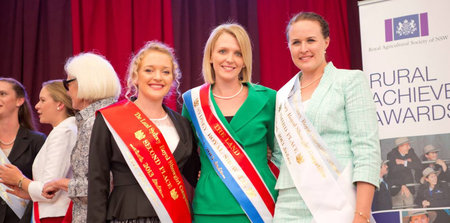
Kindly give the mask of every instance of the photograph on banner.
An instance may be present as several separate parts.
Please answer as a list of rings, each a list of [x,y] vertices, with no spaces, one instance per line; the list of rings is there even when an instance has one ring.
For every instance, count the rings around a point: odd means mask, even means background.
[[[369,0],[359,2],[359,6],[363,70],[366,75],[373,94],[373,98],[377,111],[382,160],[380,175],[380,184],[375,193],[372,208],[374,218],[379,222],[450,222],[450,173],[448,169],[450,162],[450,32],[449,20],[450,0],[399,0],[393,1]]]
[[[450,134],[440,134],[436,135],[400,137],[380,140],[382,159],[380,174],[380,183],[379,187],[375,192],[372,208],[373,211],[402,209],[419,208],[425,208],[450,207],[450,169],[448,169],[450,162]]]
[[[401,211],[390,211],[380,212],[373,214],[373,215],[377,222],[384,223],[449,223],[445,216],[450,212],[450,209],[405,209]]]
[[[402,223],[447,223],[450,221],[444,216],[447,216],[449,211],[450,211],[449,209],[415,209],[413,210],[406,210],[402,211]]]

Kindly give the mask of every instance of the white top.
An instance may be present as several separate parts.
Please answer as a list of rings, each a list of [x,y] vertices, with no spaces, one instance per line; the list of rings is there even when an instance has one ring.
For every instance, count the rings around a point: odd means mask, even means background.
[[[310,100],[309,98],[308,100],[306,100],[302,102],[303,104],[303,105],[305,112],[308,108],[310,103],[309,104]]]
[[[293,108],[295,108],[298,113],[300,111],[298,110],[302,105],[303,109],[304,114],[309,106],[310,99],[304,101],[300,101],[301,97],[301,90],[300,83],[299,79],[296,79],[294,83],[293,89],[291,91],[289,95],[289,99],[288,99]]]
[[[180,139],[176,129],[171,119],[169,118],[167,113],[163,118],[157,119],[150,119],[157,127],[161,132],[165,140],[168,145],[171,152],[173,153],[176,148],[178,144]]]
[[[8,157],[12,149],[12,147],[8,149],[4,149],[2,148],[3,153]]]
[[[66,191],[60,191],[51,199],[47,199],[41,195],[44,184],[57,178],[63,178],[70,177],[71,173],[70,166],[70,155],[72,150],[75,145],[77,137],[77,128],[75,120],[75,117],[69,117],[60,123],[51,131],[36,157],[33,163],[32,169],[33,179],[28,188],[29,194],[33,202],[39,202],[39,217],[41,218],[65,216],[69,205],[70,200]]]

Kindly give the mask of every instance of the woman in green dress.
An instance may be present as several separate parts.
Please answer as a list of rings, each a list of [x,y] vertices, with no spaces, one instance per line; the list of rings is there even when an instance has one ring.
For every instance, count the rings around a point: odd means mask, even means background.
[[[274,203],[277,195],[274,189],[276,179],[268,165],[267,154],[268,148],[273,148],[274,130],[274,115],[276,92],[271,89],[251,83],[252,61],[251,43],[248,34],[242,26],[228,23],[220,25],[213,30],[205,46],[202,71],[205,84],[190,90],[183,95],[184,100],[183,115],[190,120],[199,139],[201,167],[201,174],[196,188],[193,202],[194,222],[271,222],[274,211]],[[204,106],[200,107],[195,98],[202,100]],[[256,199],[251,196],[252,191],[256,193]],[[199,116],[200,109],[205,113]]]

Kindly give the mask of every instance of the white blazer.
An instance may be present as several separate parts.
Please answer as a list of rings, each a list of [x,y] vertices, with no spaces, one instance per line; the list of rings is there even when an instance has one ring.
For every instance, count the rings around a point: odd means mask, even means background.
[[[47,199],[41,195],[44,184],[57,178],[65,178],[71,176],[70,155],[72,150],[75,145],[77,137],[77,129],[75,117],[69,117],[57,125],[50,133],[35,159],[32,167],[33,181],[30,183],[28,188],[29,194],[33,202],[39,202],[39,217],[41,218],[65,216],[70,202],[67,192],[63,191],[59,191],[52,199]]]

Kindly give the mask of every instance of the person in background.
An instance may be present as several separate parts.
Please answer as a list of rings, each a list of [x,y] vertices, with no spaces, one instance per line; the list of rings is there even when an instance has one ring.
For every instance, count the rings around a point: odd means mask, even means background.
[[[163,43],[152,41],[146,44],[132,59],[129,65],[127,99],[99,111],[94,124],[90,145],[89,161],[88,212],[88,222],[114,222],[118,223],[139,222],[190,222],[191,216],[189,204],[181,174],[188,180],[191,185],[195,186],[200,165],[195,141],[189,122],[183,117],[163,104],[164,99],[169,95],[171,91],[178,88],[181,73],[172,49]],[[156,181],[162,186],[161,193],[167,195],[158,199],[161,204],[169,204],[169,209],[161,208],[155,200],[158,194],[149,190]],[[139,169],[146,166],[153,171],[150,175]],[[144,154],[150,153],[159,158],[145,159]],[[140,141],[134,142],[126,137],[130,135],[136,136]],[[113,186],[110,194],[110,170],[112,172]],[[166,183],[173,186],[178,185],[175,190],[166,188]],[[142,156],[132,157],[134,151]],[[126,122],[126,128],[121,128],[124,122]],[[176,182],[171,179],[177,179],[182,180]],[[151,128],[154,134],[148,132]]]
[[[438,181],[450,183],[450,171],[448,171],[448,167],[444,160],[438,158],[439,154],[439,149],[434,146],[430,144],[431,145],[426,145],[424,148],[424,154],[421,161],[430,162],[423,165],[423,170],[427,168],[427,167],[431,167],[432,169],[438,173]]]
[[[53,128],[35,159],[33,163],[33,179],[28,178],[15,166],[11,164],[0,166],[0,181],[15,189],[7,191],[25,199],[31,199],[34,203],[33,216],[36,222],[63,222],[65,217],[68,223],[71,219],[72,210],[69,207],[70,199],[65,191],[57,193],[53,199],[48,199],[42,196],[42,190],[45,183],[56,178],[67,177],[70,170],[70,154],[76,142],[77,130],[74,116],[75,111],[72,107],[72,103],[70,98],[66,93],[61,80],[54,80],[43,83],[38,102],[35,107],[40,119],[40,123],[45,124],[50,124]],[[16,182],[21,182],[17,188]],[[66,215],[69,209],[68,215]]]
[[[252,55],[250,38],[242,26],[232,23],[228,23],[217,26],[211,33],[205,45],[202,70],[205,84],[190,90],[183,95],[184,103],[182,114],[190,120],[199,138],[201,172],[194,196],[193,205],[195,222],[255,222],[270,221],[273,217],[274,205],[277,194],[274,188],[276,179],[268,164],[268,147],[273,150],[273,124],[276,92],[263,86],[251,83],[252,67]],[[255,188],[246,188],[251,181]]]
[[[71,98],[73,108],[79,110],[75,116],[78,128],[77,141],[75,146],[72,151],[70,160],[73,174],[72,178],[64,178],[56,179],[45,184],[43,190],[43,196],[50,199],[54,196],[57,191],[62,190],[67,191],[69,196],[73,202],[73,215],[72,222],[81,223],[86,222],[87,212],[88,178],[88,164],[89,144],[96,111],[117,101],[121,91],[120,81],[112,65],[102,56],[92,53],[82,53],[70,58],[69,58],[65,65],[65,70],[67,74],[67,78],[63,82],[68,94]]]
[[[389,172],[387,163],[390,161],[386,160],[382,162],[380,173],[380,184],[379,186],[375,191],[374,197],[372,205],[372,211],[387,210],[391,210],[392,208],[392,200],[391,195],[392,191],[395,191],[387,181],[386,177],[388,173]]]
[[[406,137],[403,137],[395,139],[395,146],[387,155],[389,170],[388,178],[391,183],[396,186],[400,188],[400,191],[394,195],[393,194],[392,200],[394,208],[399,208],[412,207],[414,203],[414,199],[415,187],[411,185],[418,182],[420,178],[421,163],[414,150],[410,145],[410,140]]]
[[[371,217],[371,206],[375,188],[379,187],[380,166],[381,162],[376,112],[368,82],[362,71],[338,69],[330,62],[326,61],[326,51],[330,43],[330,32],[328,24],[321,15],[311,12],[300,12],[292,17],[286,28],[287,41],[293,62],[301,71],[277,92],[275,126],[277,141],[273,155],[274,163],[281,163],[279,176],[276,186],[279,192],[275,210],[274,222],[289,222],[308,223],[312,221],[319,222],[333,222],[337,220],[341,222],[369,222]]]
[[[403,217],[403,223],[437,223],[439,222],[435,222],[436,216],[436,215],[435,211],[417,210],[412,210],[414,211],[409,211],[407,215]]]
[[[31,108],[25,88],[17,80],[10,78],[0,77],[0,145],[1,151],[8,159],[10,163],[18,168],[27,178],[32,179],[32,165],[37,154],[44,143],[45,139],[45,135],[36,131]],[[0,223],[30,222],[31,214],[31,204],[22,218],[20,220],[4,200],[0,200]],[[13,183],[18,187],[18,181]]]
[[[446,207],[450,206],[450,189],[447,183],[438,182],[438,175],[437,177],[438,172],[434,171],[431,167],[427,167],[423,172],[423,176],[420,181],[422,185],[419,187],[415,201],[416,200],[417,205],[422,208],[437,207]]]

